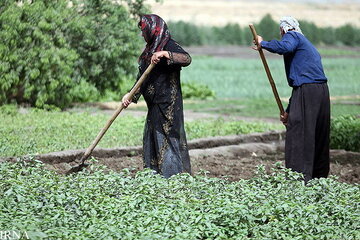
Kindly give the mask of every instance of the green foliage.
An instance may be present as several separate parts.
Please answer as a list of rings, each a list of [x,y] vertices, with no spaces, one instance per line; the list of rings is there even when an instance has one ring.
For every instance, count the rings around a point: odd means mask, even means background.
[[[181,44],[185,46],[208,45],[250,45],[253,38],[248,26],[241,27],[237,24],[231,23],[220,27],[200,26],[190,23],[182,21],[176,22],[169,22],[169,28],[174,38]],[[305,36],[314,44],[338,45],[341,44],[351,46],[360,45],[360,29],[358,29],[349,24],[337,28],[329,27],[318,27],[312,22],[301,20],[299,20],[300,26]],[[280,39],[280,33],[278,21],[274,21],[270,14],[266,14],[259,22],[254,24],[256,28],[257,33],[262,36],[265,40]]]
[[[228,24],[222,27],[198,26],[194,24],[185,22],[184,21],[172,22],[170,21],[168,24],[172,37],[182,45],[185,46],[208,45],[237,45],[245,43],[243,30],[241,28],[238,24]]]
[[[243,37],[243,31],[239,25],[237,24],[232,24],[230,23],[221,28],[222,40],[226,43],[232,45],[238,45],[242,43],[245,43]]]
[[[120,83],[130,77],[134,77],[136,69],[133,63],[136,59],[140,44],[138,30],[136,23],[130,16],[125,7],[121,5],[114,5],[113,1],[109,0],[102,1],[94,0],[81,1],[75,6],[78,10],[82,17],[83,22],[71,31],[69,31],[69,41],[72,47],[79,55],[79,61],[76,62],[76,66],[73,77],[78,84],[84,81],[93,86],[103,94],[106,89],[113,90],[120,90]]]
[[[27,231],[47,239],[185,239],[277,239],[281,240],[300,239],[308,240],[343,239],[360,239],[359,227],[360,215],[358,204],[360,200],[359,186],[341,183],[332,178],[313,180],[306,186],[299,180],[301,176],[286,169],[275,169],[275,174],[266,174],[262,166],[258,167],[257,176],[251,179],[234,182],[203,176],[193,177],[187,174],[182,174],[166,179],[147,170],[138,173],[133,177],[126,171],[117,173],[100,168],[93,168],[71,176],[62,176],[46,170],[36,161],[0,164],[0,205],[2,210],[0,214],[0,224],[3,229],[15,229],[19,231]]]
[[[190,122],[186,122],[185,125],[186,132],[189,139],[193,139],[206,137],[213,136],[222,136],[240,134],[247,134],[257,132],[264,132],[281,128],[281,126],[274,124],[265,123],[259,122],[233,121],[226,121],[220,118],[213,121],[201,120]]]
[[[350,24],[347,24],[343,26],[338,28],[335,30],[337,38],[339,41],[346,45],[353,46],[360,45],[360,29],[357,29]]]
[[[264,39],[264,40],[279,39],[280,37],[280,35],[279,24],[273,20],[270,14],[266,14],[260,21],[258,24],[255,24],[257,34],[261,35]]]
[[[321,42],[322,42],[327,45],[336,45],[337,43],[336,33],[334,28],[330,27],[326,27],[324,28],[320,28],[320,30]]]
[[[170,21],[167,23],[171,34],[174,39],[182,45],[184,46],[197,45],[204,45],[205,35],[206,35],[206,31],[204,31],[204,28],[201,28],[191,23],[187,23],[183,21],[173,22]]]
[[[84,113],[76,113],[53,111],[48,111],[33,109],[28,109],[28,113],[20,113],[11,107],[5,105],[1,110],[0,115],[2,120],[0,124],[0,156],[18,156],[30,154],[35,154],[74,149],[83,149],[89,146],[100,130],[109,119],[109,115],[99,114],[93,115],[91,111]],[[100,147],[112,147],[142,145],[142,136],[144,123],[144,119],[140,118],[126,117],[119,117],[103,138],[99,144]],[[3,111],[4,107],[8,111]]]
[[[50,1],[42,0],[24,1],[20,5],[13,1],[2,1],[1,5],[0,26],[0,37],[2,41],[0,45],[0,104],[13,102],[22,103],[27,103],[33,106],[47,108],[50,104],[63,108],[75,101],[87,101],[97,98],[107,90],[120,91],[120,83],[135,76],[136,68],[133,63],[136,59],[140,46],[140,40],[135,20],[130,17],[129,11],[133,14],[146,11],[142,1],[126,0],[129,9],[110,0],[99,1],[95,0],[73,1],[70,5],[67,0]]]
[[[306,21],[299,21],[300,27],[304,35],[314,44],[318,44],[321,42],[323,38],[327,38],[328,35],[327,34],[323,35],[325,36],[321,35],[321,29],[317,27],[314,23]],[[331,36],[330,34],[329,36]]]
[[[0,108],[0,142],[0,156],[16,156],[36,154],[75,149],[83,149],[89,146],[100,130],[106,123],[111,116],[97,113],[95,109],[75,110],[73,111],[86,111],[77,113],[54,111],[47,111],[35,109],[22,109],[21,113],[13,105],[6,105]],[[186,123],[187,139],[202,137],[233,134],[265,131],[279,128],[271,124],[238,122],[234,121],[225,122],[221,119],[214,121],[210,121],[192,122]],[[99,147],[113,148],[113,147],[141,145],[144,125],[144,118],[138,118],[127,116],[119,116],[108,131],[99,144]],[[247,131],[240,132],[240,128],[245,128]]]
[[[331,120],[331,140],[330,144],[331,148],[336,149],[343,149],[347,150],[360,152],[360,118],[354,116],[348,115],[343,115],[345,116],[340,116]]]
[[[270,86],[267,77],[260,59],[249,59],[210,57],[200,57],[194,56],[191,65],[186,68],[182,73],[182,82],[194,82],[207,86],[214,91],[218,98],[247,98],[252,99],[256,98],[269,99],[273,99],[273,94]],[[330,90],[331,96],[352,95],[356,95],[360,92],[358,62],[351,58],[325,58],[323,61],[324,70],[329,82],[328,83]],[[269,60],[268,64],[277,87],[280,97],[289,97],[291,93],[291,89],[288,85],[285,74],[283,58]]]
[[[209,89],[209,87],[205,86],[207,85],[197,84],[193,82],[186,82],[181,84],[182,90],[182,95],[184,99],[211,99],[215,98],[215,92]]]
[[[71,102],[72,96],[65,94],[71,89],[74,84],[71,77],[75,62],[78,58],[77,53],[70,46],[66,39],[65,34],[66,29],[70,27],[68,19],[72,17],[71,9],[67,8],[65,1],[59,1],[53,5],[49,4],[49,6],[42,1],[35,1],[31,4],[26,2],[21,6],[9,3],[8,7],[3,7],[3,11],[0,16],[0,37],[2,40],[0,46],[0,104],[14,100],[18,102],[26,102],[36,106],[42,107],[48,104],[52,104],[60,106],[64,106]]]

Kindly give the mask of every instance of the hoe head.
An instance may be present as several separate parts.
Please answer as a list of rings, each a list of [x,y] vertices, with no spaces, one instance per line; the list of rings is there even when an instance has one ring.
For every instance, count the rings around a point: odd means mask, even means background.
[[[70,175],[70,174],[79,172],[83,170],[89,166],[91,164],[86,163],[82,163],[78,165],[73,167],[66,172],[66,175]]]
[[[76,173],[81,171],[90,165],[89,163],[85,163],[85,161],[89,156],[91,154],[85,154],[85,156],[84,154],[80,160],[81,164],[78,165],[73,167],[66,172],[66,175],[73,174],[71,173]]]

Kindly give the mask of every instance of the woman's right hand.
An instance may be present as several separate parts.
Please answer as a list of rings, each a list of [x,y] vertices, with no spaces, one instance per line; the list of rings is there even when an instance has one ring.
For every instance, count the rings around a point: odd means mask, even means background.
[[[256,40],[253,40],[253,44],[256,45],[252,47],[252,49],[257,50],[257,51],[261,49],[261,41],[263,41],[263,40],[262,36],[258,35],[257,36]]]
[[[126,93],[123,97],[122,99],[122,103],[125,108],[127,108],[132,102],[132,101],[129,97],[130,93]]]
[[[288,115],[290,115],[286,112],[285,111],[283,115],[280,115],[280,120],[286,127],[287,125],[288,119]]]

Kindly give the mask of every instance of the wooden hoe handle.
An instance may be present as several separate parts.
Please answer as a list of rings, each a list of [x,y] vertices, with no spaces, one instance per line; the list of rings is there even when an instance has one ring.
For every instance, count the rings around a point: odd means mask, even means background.
[[[121,104],[111,117],[103,128],[98,134],[97,136],[92,143],[86,150],[82,158],[81,159],[82,164],[83,164],[85,160],[89,157],[94,149],[106,132],[117,117],[124,108],[124,104]],[[129,98],[132,99],[135,94],[138,90],[143,82],[148,76],[150,72],[151,72],[155,65],[154,63],[150,64],[142,75],[131,90],[129,94]]]
[[[284,109],[278,94],[277,89],[275,83],[273,79],[264,54],[262,49],[261,47],[258,51],[260,55],[262,61],[268,78],[275,98],[281,115],[285,114],[284,113]],[[258,35],[257,34],[254,26],[252,25],[254,24],[250,24],[249,26],[253,35],[256,45],[258,45],[257,40]]]

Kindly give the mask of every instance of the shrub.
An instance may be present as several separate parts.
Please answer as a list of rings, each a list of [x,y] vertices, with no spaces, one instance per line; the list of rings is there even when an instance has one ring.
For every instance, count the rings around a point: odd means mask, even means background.
[[[63,108],[75,101],[86,101],[94,99],[108,90],[119,91],[121,82],[135,76],[136,68],[134,64],[140,45],[136,24],[137,20],[131,19],[130,12],[134,15],[144,11],[143,0],[134,0],[120,1],[120,5],[111,0],[100,1],[96,0],[71,1],[71,7],[68,0],[49,1],[45,0],[22,1],[8,0],[0,4],[1,11],[0,20],[0,36],[2,40],[0,44],[0,104],[13,102],[22,103],[27,103],[33,106],[47,108],[50,104]],[[124,7],[124,1],[130,8]]]
[[[100,93],[104,93],[106,89],[113,90],[120,90],[120,83],[130,77],[134,77],[136,70],[134,63],[137,58],[140,45],[139,31],[136,25],[138,19],[132,19],[127,9],[121,5],[115,5],[112,0],[106,0],[102,1],[94,0],[87,0],[85,1],[79,1],[78,5],[74,6],[82,17],[82,24],[78,24],[68,32],[68,39],[72,48],[76,51],[79,56],[78,62],[76,61],[73,78],[78,84],[85,81],[94,86]]]
[[[9,1],[8,5],[2,7],[2,11],[0,17],[0,37],[2,40],[0,44],[0,104],[15,100],[19,103],[25,102],[35,106],[43,107],[48,104],[52,104],[60,106],[64,106],[70,103],[73,97],[66,93],[72,88],[74,84],[71,77],[75,63],[79,56],[70,46],[65,37],[65,30],[69,25],[68,19],[71,19],[73,15],[71,9],[67,8],[65,1],[58,1],[57,4],[46,4],[42,1],[36,1],[32,3],[25,2],[21,5],[14,4]]]
[[[215,92],[208,87],[208,86],[191,82],[182,82],[182,85],[181,83],[183,98],[186,99],[211,99],[215,98]]]
[[[331,130],[330,147],[333,149],[343,149],[353,151],[360,152],[360,118],[353,116],[348,115],[345,115],[332,119],[331,124]]]

